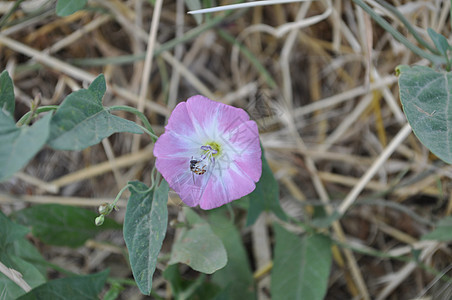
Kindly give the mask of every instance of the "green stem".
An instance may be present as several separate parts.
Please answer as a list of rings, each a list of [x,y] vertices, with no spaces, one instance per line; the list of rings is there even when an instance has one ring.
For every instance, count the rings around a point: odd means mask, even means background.
[[[414,53],[421,57],[429,60],[436,65],[443,64],[447,63],[444,57],[439,56],[428,53],[424,51],[415,45],[411,43],[408,39],[399,32],[392,27],[389,23],[380,16],[371,8],[361,0],[353,0],[353,2],[359,6],[365,11],[384,29],[388,32],[396,39],[403,44]]]
[[[126,185],[120,190],[115,199],[111,205],[111,208],[115,208],[116,206],[116,204],[120,198],[122,194],[127,188],[132,187],[133,187],[132,185],[128,184]]]
[[[36,98],[35,100],[31,102],[31,107],[29,112],[29,116],[25,121],[23,124],[24,126],[28,126],[35,115],[37,107],[36,102],[37,104]]]
[[[154,143],[158,138],[159,137],[155,135],[155,134],[144,127],[138,124],[135,124],[139,127],[146,133],[150,136]]]
[[[137,193],[141,194],[145,194],[151,192],[153,190],[154,186],[152,186],[145,190],[140,190],[136,189],[133,185],[129,184],[127,185],[125,186],[127,187],[124,187],[121,191],[125,189],[126,188],[130,188],[134,190]]]
[[[137,190],[132,184],[128,183],[120,190],[115,199],[111,205],[111,208],[115,208],[116,206],[116,204],[119,200],[124,191],[129,188],[133,189],[136,193],[143,194],[150,192],[153,188],[153,186],[152,186],[146,190],[142,191],[141,190]]]
[[[142,121],[144,125],[146,130],[144,131],[150,136],[154,143],[158,138],[158,137],[153,130],[151,125],[146,117],[143,113],[132,107],[119,105],[120,106],[114,106],[107,108],[111,111],[124,111],[132,113],[139,117],[141,121]]]
[[[126,285],[133,286],[137,286],[137,283],[132,279],[118,278],[112,277],[107,278],[107,280],[108,284],[113,284],[115,283],[121,285],[121,286]]]
[[[407,29],[419,43],[430,51],[435,54],[439,54],[438,50],[433,47],[424,40],[418,33],[407,19],[400,13],[398,9],[390,4],[383,0],[376,0],[376,2],[385,8],[397,17],[403,24]]]
[[[155,164],[153,168],[151,171],[151,183],[150,187],[151,189],[154,187],[156,180],[158,183],[158,177],[157,179],[156,174],[157,168],[156,170]]]
[[[56,105],[48,105],[50,106],[45,106],[39,107],[26,113],[26,114],[22,116],[16,124],[17,126],[21,126],[25,124],[28,124],[34,116],[41,113],[58,109],[58,106]]]
[[[15,2],[11,9],[5,14],[4,14],[0,20],[0,28],[4,26],[13,13],[17,10],[19,6],[24,0],[17,0],[19,1],[15,1]]]

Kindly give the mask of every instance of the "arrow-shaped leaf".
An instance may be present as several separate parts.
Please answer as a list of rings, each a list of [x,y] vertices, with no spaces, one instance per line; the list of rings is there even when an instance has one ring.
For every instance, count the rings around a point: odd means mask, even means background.
[[[129,257],[133,275],[141,292],[149,296],[152,286],[152,278],[157,262],[157,258],[161,248],[166,232],[168,215],[167,208],[167,203],[169,187],[167,182],[163,180],[159,186],[150,191],[147,191],[148,187],[143,183],[136,181],[128,183],[134,187],[130,189],[131,195],[128,201],[123,230],[124,237],[129,253]]]
[[[271,283],[271,291],[273,299],[301,299],[319,300],[323,299],[326,293],[332,258],[330,240],[325,236],[319,234],[307,235],[301,238],[294,234],[287,231],[279,225],[274,226],[276,238],[274,265],[272,272]]]
[[[0,182],[6,179],[26,165],[43,146],[49,135],[49,127],[51,116],[50,112],[31,126],[16,127],[14,120],[3,112],[0,110]]]
[[[142,129],[135,123],[121,118],[111,114],[102,104],[102,98],[106,89],[105,80],[103,75],[99,75],[92,83],[88,89],[82,89],[67,96],[56,112],[52,119],[50,135],[48,143],[52,148],[60,150],[81,150],[98,143],[103,139],[115,133],[122,132],[128,132],[140,134],[143,133]]]

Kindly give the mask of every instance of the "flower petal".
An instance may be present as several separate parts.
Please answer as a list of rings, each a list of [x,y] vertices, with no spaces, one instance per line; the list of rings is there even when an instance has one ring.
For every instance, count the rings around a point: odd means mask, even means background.
[[[221,206],[234,200],[236,200],[250,193],[255,189],[255,182],[238,169],[233,167],[224,170],[217,171],[215,175],[211,177],[206,187],[199,204],[202,209],[212,209]]]
[[[187,109],[195,127],[198,127],[198,132],[203,130],[209,138],[214,139],[218,137],[221,134],[233,129],[243,123],[249,120],[249,116],[244,110],[211,100],[200,95],[190,97],[187,101]]]
[[[184,159],[170,158],[158,158],[156,161],[156,166],[171,188],[180,196],[182,201],[187,205],[192,207],[198,205],[202,197],[209,180],[209,174],[198,175],[191,172],[189,166],[189,161]]]
[[[253,121],[248,121],[243,123],[233,131],[229,132],[229,135],[225,135],[224,144],[228,146],[226,152],[232,155],[232,161],[247,175],[254,181],[257,182],[260,178],[262,170],[262,164],[261,157],[262,153],[259,140],[257,124]]]
[[[175,184],[185,172],[189,171],[189,165],[186,159],[178,158],[164,158],[158,157],[155,164],[157,168],[168,183],[172,188]]]
[[[153,153],[155,157],[162,158],[185,158],[185,160],[189,159],[193,153],[199,151],[200,146],[200,142],[193,141],[187,137],[182,136],[173,131],[168,131],[159,137],[155,144]]]
[[[179,195],[184,203],[189,206],[193,207],[198,205],[202,195],[203,189],[198,185],[196,185],[196,181],[197,180],[193,181],[193,177],[194,175],[190,172],[186,172],[180,175],[173,184],[172,187]]]
[[[185,136],[193,136],[196,132],[194,126],[190,117],[188,113],[187,106],[187,102],[180,102],[174,109],[169,119],[168,118],[168,123],[165,127],[166,131],[172,131],[176,132],[180,135]]]

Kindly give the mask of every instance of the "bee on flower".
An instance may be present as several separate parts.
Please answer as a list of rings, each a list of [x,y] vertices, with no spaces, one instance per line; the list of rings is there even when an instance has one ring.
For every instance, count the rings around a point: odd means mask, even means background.
[[[240,198],[252,192],[255,188],[255,184],[260,178],[262,170],[261,152],[257,124],[251,120],[244,110],[211,100],[205,97],[198,95],[178,104],[173,111],[165,128],[165,132],[158,139],[154,148],[154,155],[156,159],[156,167],[170,185],[179,195],[184,203],[191,207],[199,205],[203,209],[213,209]]]

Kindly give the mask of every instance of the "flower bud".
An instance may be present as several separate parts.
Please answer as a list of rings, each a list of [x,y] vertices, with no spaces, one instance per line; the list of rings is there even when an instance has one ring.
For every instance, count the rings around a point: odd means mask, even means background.
[[[104,215],[99,215],[101,216],[96,217],[95,221],[95,225],[97,226],[101,226],[103,223],[105,218]]]
[[[108,203],[102,203],[98,208],[98,210],[99,214],[104,215],[108,214],[111,210]]]

